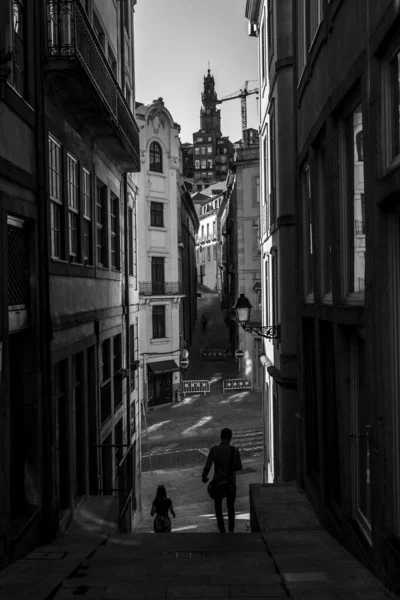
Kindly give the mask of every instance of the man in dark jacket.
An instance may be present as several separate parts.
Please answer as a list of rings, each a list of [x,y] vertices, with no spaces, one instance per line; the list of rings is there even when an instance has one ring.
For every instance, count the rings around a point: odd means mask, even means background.
[[[202,475],[202,480],[205,484],[208,480],[208,474],[213,464],[214,464],[213,482],[227,482],[227,485],[221,485],[221,492],[218,492],[214,500],[217,522],[220,533],[225,533],[225,529],[222,508],[222,501],[225,496],[227,501],[228,521],[229,533],[234,533],[235,521],[236,477],[236,471],[242,470],[242,465],[239,450],[231,445],[232,431],[228,428],[223,428],[220,435],[221,439],[220,444],[212,447],[209,452],[208,457]]]

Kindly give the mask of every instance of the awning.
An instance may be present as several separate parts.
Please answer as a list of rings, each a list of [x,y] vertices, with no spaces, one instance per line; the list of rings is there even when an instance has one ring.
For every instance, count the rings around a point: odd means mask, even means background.
[[[148,367],[156,374],[164,373],[179,370],[179,366],[178,365],[175,361],[171,360],[167,360],[165,361],[161,361],[152,363],[148,363]]]

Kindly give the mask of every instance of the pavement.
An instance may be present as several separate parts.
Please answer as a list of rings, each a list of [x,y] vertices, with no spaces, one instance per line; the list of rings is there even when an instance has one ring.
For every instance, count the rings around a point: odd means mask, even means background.
[[[199,600],[222,598],[240,599],[283,598],[325,600],[388,600],[398,598],[322,528],[305,495],[295,484],[261,484],[262,455],[259,436],[261,409],[260,394],[253,392],[234,398],[235,394],[224,396],[216,383],[236,366],[231,362],[202,362],[194,350],[206,341],[203,332],[197,330],[191,352],[191,368],[186,377],[202,373],[211,379],[219,374],[208,397],[186,398],[187,402],[165,406],[148,414],[148,435],[143,440],[147,453],[148,469],[141,474],[142,518],[131,535],[117,533],[111,516],[115,507],[109,498],[105,499],[101,513],[94,513],[95,500],[89,498],[65,533],[0,572],[0,600],[71,600],[81,597],[87,600],[102,600],[192,598]],[[234,432],[233,444],[241,448],[243,470],[237,477],[236,528],[233,534],[217,534],[212,502],[201,479],[201,472],[209,445],[218,440],[219,428],[230,425]],[[176,512],[171,534],[153,534],[149,511],[158,483],[165,483]],[[216,296],[205,295],[201,308],[213,317],[211,345],[224,343],[226,334]]]

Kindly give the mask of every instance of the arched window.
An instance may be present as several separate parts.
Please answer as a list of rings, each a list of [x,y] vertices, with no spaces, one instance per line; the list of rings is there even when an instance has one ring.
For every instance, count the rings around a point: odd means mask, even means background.
[[[162,172],[162,153],[160,144],[156,142],[152,142],[150,146],[149,154],[150,164],[150,170],[157,172]]]

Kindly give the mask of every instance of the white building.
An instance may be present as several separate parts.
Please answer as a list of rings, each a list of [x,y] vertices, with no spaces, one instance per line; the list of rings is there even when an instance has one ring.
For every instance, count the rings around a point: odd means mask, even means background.
[[[179,136],[180,128],[164,105],[160,97],[150,105],[137,105],[137,119],[140,131],[141,173],[137,176],[139,190],[138,213],[138,259],[140,308],[139,315],[140,349],[140,363],[143,375],[140,384],[140,397],[147,408],[173,401],[180,383],[179,361],[183,320],[181,299],[182,295],[182,276],[180,268],[178,215],[181,193],[180,183],[181,151]]]

